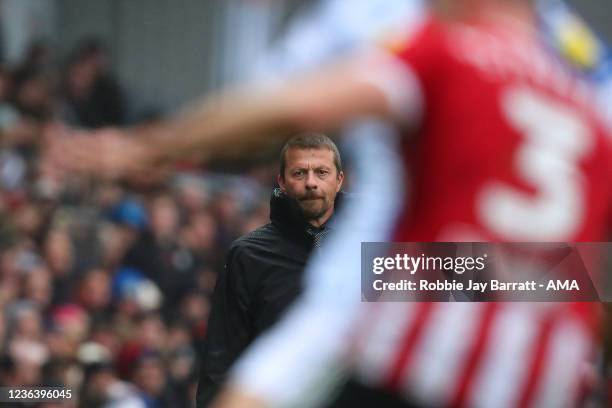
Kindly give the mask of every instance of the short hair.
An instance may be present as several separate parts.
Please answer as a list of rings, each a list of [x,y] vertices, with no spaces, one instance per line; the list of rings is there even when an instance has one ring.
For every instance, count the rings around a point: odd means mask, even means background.
[[[338,175],[342,172],[342,163],[339,151],[335,143],[327,136],[323,134],[314,132],[306,132],[295,136],[285,143],[280,154],[280,177],[284,179],[284,175],[286,168],[286,159],[287,151],[291,149],[320,149],[324,148],[330,150],[333,154],[334,165],[337,171]]]

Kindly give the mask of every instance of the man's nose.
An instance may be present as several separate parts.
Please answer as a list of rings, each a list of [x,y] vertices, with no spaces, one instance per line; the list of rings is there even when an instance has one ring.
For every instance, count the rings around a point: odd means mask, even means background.
[[[316,177],[313,171],[309,171],[307,174],[306,181],[305,179],[306,184],[307,185],[305,185],[307,189],[317,189],[318,186]]]

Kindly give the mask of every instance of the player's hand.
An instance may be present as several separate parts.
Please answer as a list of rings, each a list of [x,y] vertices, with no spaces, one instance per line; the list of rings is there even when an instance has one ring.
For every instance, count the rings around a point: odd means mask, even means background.
[[[236,388],[226,388],[220,395],[216,401],[212,404],[211,408],[266,408],[267,405],[258,398],[248,394]]]
[[[122,178],[145,178],[154,172],[152,155],[144,140],[135,136],[124,130],[111,128],[95,131],[76,131],[60,127],[48,129],[46,136],[47,148],[47,158],[55,167],[67,172],[85,173],[100,178],[112,180]]]

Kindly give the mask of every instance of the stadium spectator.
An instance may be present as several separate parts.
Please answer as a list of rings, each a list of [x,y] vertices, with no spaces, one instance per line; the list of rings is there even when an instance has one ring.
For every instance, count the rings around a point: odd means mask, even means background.
[[[173,385],[169,381],[168,374],[164,367],[160,356],[154,353],[144,353],[137,361],[132,370],[131,378],[133,382],[139,389],[147,407],[176,407],[185,405],[185,398],[179,399],[174,389]]]
[[[52,296],[52,284],[51,275],[47,268],[42,265],[38,265],[26,272],[22,284],[23,292],[22,294],[24,298],[33,302],[42,310],[45,310],[51,304]]]
[[[91,39],[83,42],[75,51],[68,64],[64,81],[65,110],[64,115],[67,122],[73,125],[89,128],[96,128],[126,124],[126,109],[122,90],[119,84],[110,72],[108,51],[103,43],[97,39]]]
[[[108,272],[99,268],[94,268],[85,272],[77,285],[77,291],[76,298],[80,305],[83,306],[94,320],[105,317],[107,314],[111,305],[111,279]]]
[[[149,211],[149,220],[150,228],[145,229],[127,252],[123,260],[123,265],[131,267],[141,271],[159,287],[164,288],[164,297],[170,309],[176,309],[181,300],[195,285],[196,257],[180,238],[180,213],[178,205],[173,197],[168,194],[162,194],[152,199]],[[193,223],[194,219],[190,218],[190,228],[197,228]]]
[[[135,386],[125,381],[121,381],[117,376],[112,366],[106,361],[102,361],[86,365],[85,375],[83,383],[84,387],[81,391],[81,397],[79,400],[79,407],[104,406],[118,406],[130,408],[146,408],[147,406],[143,397]]]
[[[54,103],[54,96],[52,90],[52,85],[48,76],[37,68],[26,66],[13,74],[12,81],[12,86],[13,94],[12,101],[23,118],[32,121],[34,125],[50,119],[56,106]]]

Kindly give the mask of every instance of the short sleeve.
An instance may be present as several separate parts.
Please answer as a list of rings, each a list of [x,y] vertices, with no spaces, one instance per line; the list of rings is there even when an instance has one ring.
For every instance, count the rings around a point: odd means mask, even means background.
[[[428,95],[443,72],[443,38],[441,25],[429,18],[416,25],[410,34],[406,35],[403,42],[395,43],[390,46],[385,45],[369,52],[362,67],[363,72],[361,76],[383,93],[388,104],[393,118],[401,124],[408,125],[418,124],[427,110]]]

